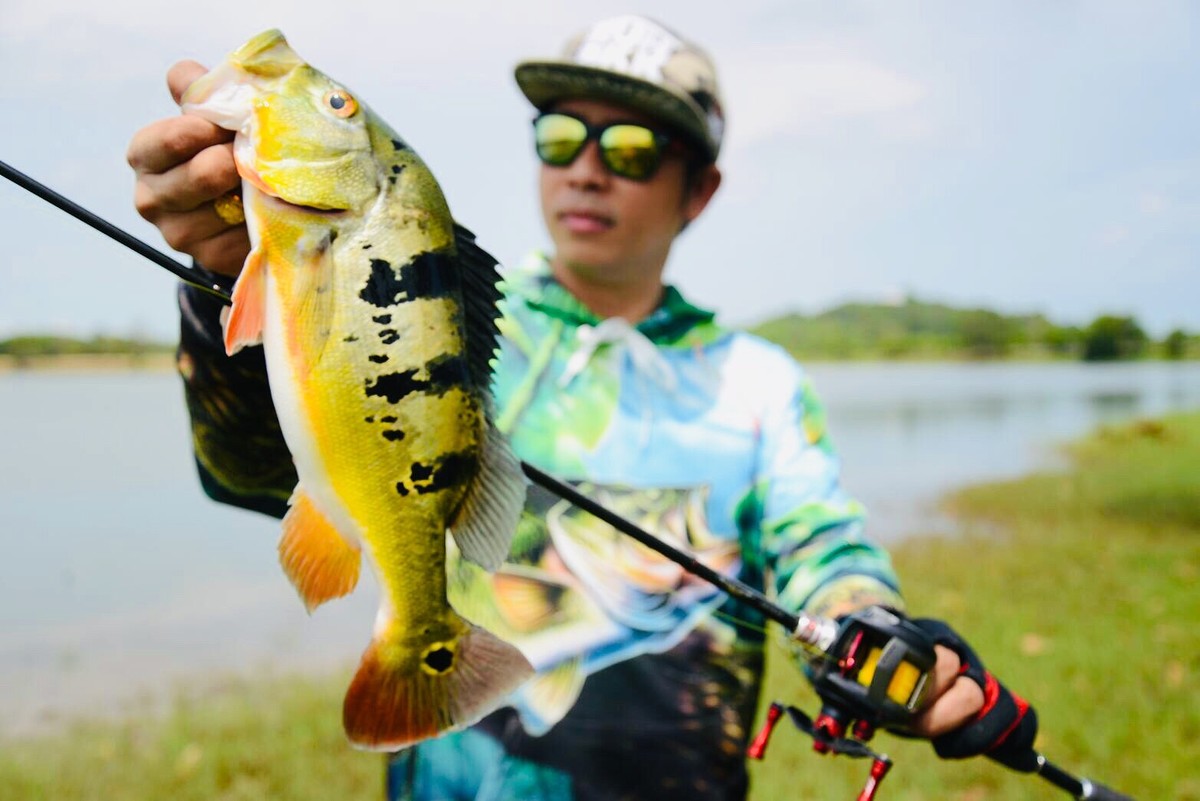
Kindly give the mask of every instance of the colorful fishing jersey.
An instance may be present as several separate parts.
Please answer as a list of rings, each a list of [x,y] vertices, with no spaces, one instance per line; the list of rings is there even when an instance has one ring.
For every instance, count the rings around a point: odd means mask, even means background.
[[[863,535],[863,509],[842,490],[822,411],[803,370],[779,347],[720,325],[669,287],[658,310],[634,327],[619,319],[599,320],[552,278],[545,257],[536,256],[506,276],[502,340],[495,371],[496,417],[520,458],[564,480],[708,565],[767,592],[788,609],[821,613],[871,602],[901,605],[889,559]],[[504,708],[467,731],[423,743],[394,757],[388,773],[391,798],[444,799],[741,798],[747,782],[743,755],[758,697],[765,637],[761,614],[725,597],[672,563],[546,491],[533,486],[506,565],[491,575],[452,554],[448,564],[450,602],[466,617],[519,647],[539,672]],[[185,289],[181,354],[201,476],[210,496],[280,515],[291,487],[282,467],[261,368],[207,349],[212,319],[196,307],[211,300]],[[252,453],[236,439],[247,437],[259,444]]]

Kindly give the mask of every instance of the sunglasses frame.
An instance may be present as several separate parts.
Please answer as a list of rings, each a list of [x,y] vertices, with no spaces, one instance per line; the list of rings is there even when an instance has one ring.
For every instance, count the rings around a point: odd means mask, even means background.
[[[617,120],[598,125],[593,124],[574,114],[562,111],[545,111],[538,114],[532,121],[535,131],[534,145],[536,154],[543,165],[554,167],[568,167],[578,158],[590,141],[596,141],[601,163],[609,174],[628,180],[639,182],[646,182],[652,179],[657,173],[672,141],[672,136],[643,123],[639,122]],[[607,150],[599,144],[601,137],[608,129],[619,126],[629,126],[644,129],[650,133],[656,146],[655,154],[656,160],[644,176],[633,176],[619,170],[610,163]],[[575,153],[564,163],[555,163],[547,160],[542,155],[536,132],[539,122],[543,119],[551,116],[565,117],[576,121],[584,126],[585,136]]]

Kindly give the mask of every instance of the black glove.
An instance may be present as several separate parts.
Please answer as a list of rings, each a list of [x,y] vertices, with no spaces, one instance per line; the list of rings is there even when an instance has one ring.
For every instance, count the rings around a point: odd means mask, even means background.
[[[1037,731],[1037,717],[1034,709],[1028,702],[1008,690],[985,668],[977,655],[958,634],[942,621],[924,618],[910,621],[931,636],[935,643],[947,647],[958,655],[962,664],[961,674],[977,683],[984,694],[984,706],[976,716],[957,729],[932,739],[932,743],[937,754],[946,759],[964,758],[983,754],[1017,771],[1032,772],[1038,770],[1037,757],[1033,744]]]

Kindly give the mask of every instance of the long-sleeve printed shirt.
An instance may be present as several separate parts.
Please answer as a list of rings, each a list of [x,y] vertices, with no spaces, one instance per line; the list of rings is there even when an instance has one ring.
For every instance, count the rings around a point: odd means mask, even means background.
[[[804,371],[780,348],[754,336],[724,328],[669,286],[658,309],[634,327],[619,318],[599,320],[551,276],[544,257],[536,256],[506,276],[500,347],[494,367],[495,420],[521,459],[574,484],[582,491],[709,565],[771,594],[783,607],[819,613],[875,602],[902,605],[887,554],[863,536],[863,508],[843,491],[820,404]],[[521,648],[539,673],[512,698],[512,707],[478,724],[516,758],[555,767],[583,785],[649,775],[656,786],[632,790],[634,797],[676,790],[694,798],[719,797],[746,781],[742,756],[755,710],[763,664],[763,618],[597,519],[533,486],[505,566],[491,574],[451,555],[448,567],[450,600],[460,613]],[[253,350],[228,359],[221,351],[215,301],[185,288],[180,356],[202,483],[211,497],[279,516],[296,480],[270,401],[261,354]]]

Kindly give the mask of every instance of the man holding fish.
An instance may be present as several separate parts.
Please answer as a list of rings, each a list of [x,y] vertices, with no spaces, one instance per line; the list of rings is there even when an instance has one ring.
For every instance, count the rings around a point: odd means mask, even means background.
[[[227,319],[216,300],[184,286],[180,355],[202,484],[214,499],[285,518],[280,562],[310,608],[352,590],[362,554],[379,577],[383,598],[374,637],[345,702],[346,733],[358,747],[389,751],[389,796],[419,799],[743,798],[749,790],[744,757],[765,663],[762,617],[566,502],[532,487],[517,520],[512,454],[567,481],[711,567],[764,589],[789,608],[833,617],[874,604],[904,607],[889,559],[863,532],[863,510],[843,492],[820,406],[804,371],[778,347],[724,327],[662,280],[672,243],[717,192],[724,117],[715,68],[703,50],[651,19],[628,16],[600,21],[569,41],[562,57],[519,63],[516,82],[538,112],[533,124],[543,218],[553,248],[504,273],[496,340],[493,263],[450,218],[435,182],[408,146],[345,88],[303,63],[275,31],[254,38],[211,73],[192,61],[174,66],[167,81],[187,114],[153,123],[133,137],[128,158],[137,173],[136,206],[176,248],[216,275],[239,276]],[[945,756],[968,756],[1033,738],[1033,710],[994,681],[957,637],[947,635],[927,707],[914,728]],[[484,364],[497,344],[488,393]]]

